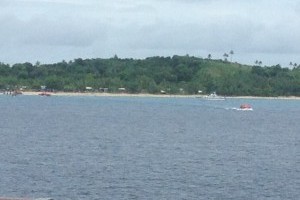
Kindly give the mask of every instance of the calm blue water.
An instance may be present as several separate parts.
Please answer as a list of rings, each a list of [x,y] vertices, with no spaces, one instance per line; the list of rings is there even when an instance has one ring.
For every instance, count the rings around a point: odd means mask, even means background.
[[[231,99],[224,101],[204,101],[194,98],[134,98],[112,97],[56,97],[20,96],[14,97],[0,96],[0,196],[21,197],[51,197],[56,200],[73,199],[93,200],[100,199],[228,199],[269,199],[300,200],[300,100],[255,100]],[[242,103],[251,103],[255,111],[238,111],[230,108],[238,107]]]

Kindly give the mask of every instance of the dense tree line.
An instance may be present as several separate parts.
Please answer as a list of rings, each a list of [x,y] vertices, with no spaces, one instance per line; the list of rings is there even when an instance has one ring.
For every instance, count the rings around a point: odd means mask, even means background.
[[[63,61],[55,64],[41,64],[38,62],[35,64],[27,63],[15,64],[11,66],[0,62],[0,90],[19,88],[23,86],[31,90],[39,90],[43,84],[49,89],[59,91],[83,91],[88,87],[92,87],[96,92],[100,88],[108,88],[108,92],[118,92],[118,88],[125,88],[128,93],[159,93],[163,90],[171,94],[196,94],[200,89],[204,93],[209,93],[213,91],[223,95],[243,95],[272,96],[291,95],[300,96],[300,66],[295,66],[291,69],[287,68],[283,68],[279,65],[261,67],[260,65],[248,66],[227,61],[207,59],[188,56],[157,57],[152,57],[144,59],[120,59],[116,56],[109,59],[83,59],[79,58],[68,62]]]

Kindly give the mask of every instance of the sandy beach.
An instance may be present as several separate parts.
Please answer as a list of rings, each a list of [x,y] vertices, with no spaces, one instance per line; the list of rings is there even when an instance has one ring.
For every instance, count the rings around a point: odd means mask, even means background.
[[[49,92],[46,94],[50,94],[52,96],[87,96],[108,97],[149,97],[170,98],[200,98],[204,96],[206,95],[181,95],[161,94],[147,94],[143,93],[137,94],[119,93],[115,93],[85,92]],[[226,96],[226,98],[231,99],[277,99],[296,100],[300,100],[300,97],[292,96],[287,96],[271,97],[267,97],[247,96]],[[29,95],[33,96],[42,94],[40,93],[42,92],[29,91],[25,91],[21,93],[24,95]]]
[[[109,97],[152,97],[171,98],[194,98],[200,96],[198,95],[177,95],[159,94],[146,94],[142,93],[138,94],[120,93],[112,93],[94,92],[47,92],[47,94],[49,94],[52,96],[90,96]],[[22,92],[23,95],[39,95],[43,92],[39,92],[27,91],[26,92]]]

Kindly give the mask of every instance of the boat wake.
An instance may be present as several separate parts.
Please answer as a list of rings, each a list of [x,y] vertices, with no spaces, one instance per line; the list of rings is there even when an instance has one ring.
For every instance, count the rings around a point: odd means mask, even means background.
[[[230,110],[243,111],[253,111],[253,108],[242,108],[233,107],[229,108],[225,108],[226,110]]]

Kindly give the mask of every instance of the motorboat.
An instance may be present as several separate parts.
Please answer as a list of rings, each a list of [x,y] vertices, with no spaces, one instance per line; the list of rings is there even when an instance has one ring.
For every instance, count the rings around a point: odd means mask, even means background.
[[[251,105],[249,104],[241,104],[239,109],[241,110],[252,111],[253,109]]]
[[[10,94],[12,96],[22,95],[23,93],[20,91],[16,90],[16,91],[9,92],[8,94]]]
[[[51,94],[46,92],[41,92],[43,93],[39,93],[38,95],[43,96],[51,96]]]
[[[202,99],[209,100],[225,100],[226,98],[222,96],[217,95],[216,92],[214,92],[210,94],[202,97]]]

